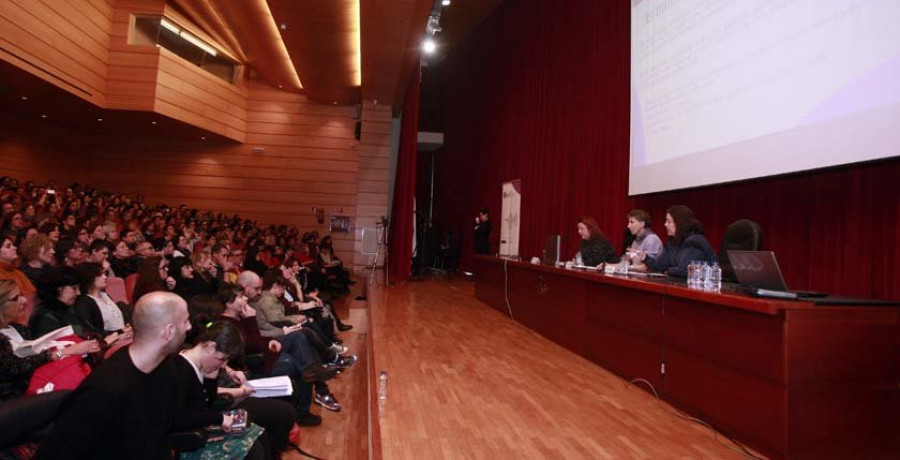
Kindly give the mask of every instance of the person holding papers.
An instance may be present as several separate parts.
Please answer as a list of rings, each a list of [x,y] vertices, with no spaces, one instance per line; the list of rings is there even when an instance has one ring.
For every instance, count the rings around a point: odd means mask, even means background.
[[[99,344],[95,341],[82,342],[62,349],[52,348],[45,351],[31,356],[23,357],[16,356],[14,352],[16,346],[32,338],[29,329],[11,322],[25,311],[27,300],[14,280],[1,280],[0,285],[0,400],[12,399],[23,394],[27,387],[33,372],[39,367],[52,361],[75,355],[99,351]]]
[[[244,345],[240,330],[231,323],[219,321],[193,325],[190,334],[191,347],[170,358],[176,371],[174,407],[175,413],[170,429],[178,431],[210,427],[216,427],[224,433],[224,442],[209,442],[200,452],[189,454],[197,458],[216,457],[216,454],[227,454],[228,458],[245,458],[258,459],[279,458],[280,453],[288,444],[287,437],[295,418],[293,407],[286,402],[270,399],[248,399],[254,391],[240,372],[228,372],[228,377],[241,386],[234,389],[218,388],[217,384],[219,375],[231,358],[242,353]],[[237,429],[234,412],[212,409],[216,394],[229,393],[234,399],[235,408],[244,410],[249,416],[246,428]]]
[[[578,232],[581,237],[579,251],[576,255],[576,264],[592,267],[601,265],[605,263],[616,263],[619,259],[610,242],[601,231],[597,222],[593,217],[581,217],[577,225]]]
[[[688,265],[693,261],[706,262],[710,264],[718,262],[715,252],[708,241],[704,236],[701,223],[696,219],[692,210],[686,206],[678,205],[669,208],[666,213],[665,227],[669,238],[665,248],[658,257],[653,257],[642,251],[638,252],[635,257],[637,261],[642,262],[652,271],[664,273],[671,277],[686,278]]]

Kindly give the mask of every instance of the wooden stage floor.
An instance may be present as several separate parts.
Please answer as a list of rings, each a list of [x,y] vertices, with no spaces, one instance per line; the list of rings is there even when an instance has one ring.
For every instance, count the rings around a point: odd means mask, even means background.
[[[522,458],[583,459],[730,459],[744,458],[719,443],[711,430],[667,412],[651,394],[630,386],[619,377],[553,343],[475,299],[473,284],[462,280],[430,280],[389,287],[371,286],[369,296],[371,328],[363,327],[344,334],[357,351],[365,349],[366,342],[373,343],[374,361],[367,371],[365,359],[331,385],[345,407],[341,413],[327,413],[322,427],[304,430],[302,446],[310,453],[328,459],[384,458],[389,459],[518,459]],[[365,421],[368,417],[364,373],[375,380],[381,368],[389,372],[387,398],[377,404],[374,447],[367,449]],[[353,321],[365,323],[364,310],[350,306],[349,313]]]

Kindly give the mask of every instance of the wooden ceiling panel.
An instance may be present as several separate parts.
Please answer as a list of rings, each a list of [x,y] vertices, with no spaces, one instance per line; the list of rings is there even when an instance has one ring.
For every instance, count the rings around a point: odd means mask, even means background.
[[[322,103],[337,103],[343,105],[352,105],[360,102],[359,87],[360,86],[358,44],[359,37],[358,0],[268,0],[269,7],[276,22],[281,29],[281,35],[299,76],[304,85],[305,92],[312,99]]]
[[[398,105],[402,102],[410,74],[420,55],[420,44],[424,34],[427,21],[434,4],[434,0],[361,0],[362,44],[362,98],[367,101],[375,100],[388,105]]]

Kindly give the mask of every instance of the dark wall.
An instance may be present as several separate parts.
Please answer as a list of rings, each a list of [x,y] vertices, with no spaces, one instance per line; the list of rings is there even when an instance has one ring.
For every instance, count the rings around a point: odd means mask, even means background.
[[[574,0],[565,2],[526,0],[505,3],[444,62],[446,93],[445,146],[438,155],[434,218],[443,226],[466,236],[466,249],[471,249],[471,221],[478,206],[487,205],[496,217],[494,239],[498,241],[501,182],[521,178],[523,194],[520,254],[529,257],[540,254],[546,234],[563,233],[568,254],[575,252],[575,222],[580,215],[593,215],[620,250],[626,221],[625,212],[634,207],[646,208],[655,219],[654,228],[661,234],[666,207],[683,203],[693,208],[705,226],[708,237],[717,248],[725,227],[734,220],[749,217],[764,227],[764,248],[776,251],[789,287],[886,298],[900,298],[900,272],[893,262],[900,259],[900,160],[893,160],[692,190],[635,197],[627,197],[629,150],[629,1]]]

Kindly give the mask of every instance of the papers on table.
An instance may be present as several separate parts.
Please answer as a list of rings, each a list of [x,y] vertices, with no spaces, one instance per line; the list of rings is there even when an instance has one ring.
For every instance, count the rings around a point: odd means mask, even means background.
[[[247,384],[255,389],[251,397],[264,398],[290,396],[293,391],[290,378],[286,376],[273,377],[253,380],[249,380]]]

